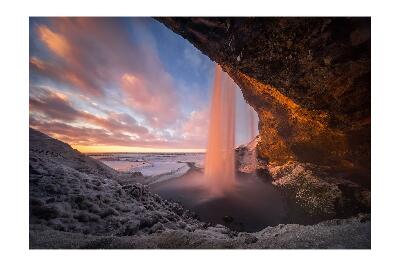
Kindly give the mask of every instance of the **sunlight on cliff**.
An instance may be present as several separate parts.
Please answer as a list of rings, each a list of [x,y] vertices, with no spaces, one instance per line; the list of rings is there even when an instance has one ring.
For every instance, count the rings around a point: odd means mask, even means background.
[[[259,155],[263,158],[268,158],[269,162],[286,162],[292,160],[308,161],[310,160],[322,163],[330,163],[339,156],[337,154],[344,154],[348,144],[344,134],[340,130],[332,128],[329,124],[329,115],[323,111],[304,108],[272,86],[263,83],[241,72],[235,73],[231,73],[235,80],[240,80],[240,86],[243,88],[252,88],[251,94],[246,95],[252,101],[261,121],[259,128],[262,137],[258,149]],[[263,106],[257,106],[257,103],[263,101]]]

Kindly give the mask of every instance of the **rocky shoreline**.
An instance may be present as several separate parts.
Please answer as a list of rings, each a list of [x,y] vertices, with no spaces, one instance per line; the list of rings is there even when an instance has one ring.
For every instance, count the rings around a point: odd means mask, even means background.
[[[119,173],[99,162],[74,150],[68,145],[30,128],[29,200],[30,248],[34,249],[51,248],[370,248],[370,216],[366,214],[346,219],[335,219],[308,226],[291,224],[268,227],[256,233],[235,232],[222,225],[213,225],[197,220],[192,212],[184,209],[181,205],[163,199],[157,195],[150,192],[146,186],[129,180],[135,180],[136,175]]]
[[[313,217],[317,220],[324,220],[338,218],[348,218],[361,213],[369,213],[371,206],[371,195],[370,188],[365,184],[358,183],[346,176],[345,172],[341,173],[334,167],[294,161],[289,161],[284,164],[270,163],[264,161],[257,156],[257,145],[261,138],[258,136],[248,144],[240,146],[236,150],[236,162],[238,166],[238,171],[245,173],[257,172],[259,176],[270,182],[284,194],[293,206],[300,208],[308,215]]]

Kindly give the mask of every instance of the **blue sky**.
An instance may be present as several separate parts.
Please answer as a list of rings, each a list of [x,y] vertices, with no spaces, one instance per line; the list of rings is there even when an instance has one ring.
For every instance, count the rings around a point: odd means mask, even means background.
[[[131,151],[150,151],[158,149],[205,149],[207,142],[208,116],[215,64],[187,41],[152,18],[30,18],[30,126],[62,140],[83,151],[114,151],[118,150]],[[238,88],[236,144],[240,144],[249,141],[249,111]]]

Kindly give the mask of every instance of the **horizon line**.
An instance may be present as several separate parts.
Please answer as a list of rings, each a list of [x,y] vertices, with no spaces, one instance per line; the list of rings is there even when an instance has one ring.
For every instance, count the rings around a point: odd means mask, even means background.
[[[162,148],[140,147],[118,146],[89,146],[75,145],[71,145],[71,147],[77,150],[82,153],[86,154],[117,153],[205,153],[207,149],[201,148]]]

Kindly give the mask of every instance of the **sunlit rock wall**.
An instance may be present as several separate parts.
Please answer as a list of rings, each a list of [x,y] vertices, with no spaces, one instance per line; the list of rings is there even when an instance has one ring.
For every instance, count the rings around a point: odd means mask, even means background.
[[[321,165],[333,165],[341,169],[352,169],[360,172],[368,179],[370,175],[370,90],[370,77],[371,73],[370,58],[370,18],[156,18],[168,27],[188,40],[195,46],[224,68],[241,88],[246,101],[255,108],[259,117],[259,130],[261,138],[258,147],[258,155],[261,160],[273,164],[282,164],[290,160]]]

